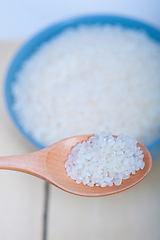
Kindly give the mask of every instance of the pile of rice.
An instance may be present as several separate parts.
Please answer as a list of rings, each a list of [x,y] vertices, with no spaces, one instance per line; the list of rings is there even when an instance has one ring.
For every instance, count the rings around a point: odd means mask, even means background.
[[[122,132],[126,135],[134,136],[141,144],[148,144],[160,137],[160,47],[158,43],[151,39],[142,31],[131,30],[118,26],[100,26],[82,26],[75,29],[69,29],[42,45],[23,65],[21,69],[17,74],[16,79],[12,87],[12,92],[14,101],[13,108],[19,122],[26,132],[39,142],[46,146],[64,138],[76,135],[87,134],[91,134],[95,132],[110,131],[117,136]]]
[[[134,172],[144,168],[145,164],[143,160],[144,156],[143,151],[137,146],[137,142],[135,139],[128,136],[124,137],[121,133],[117,138],[112,136],[110,132],[107,133],[103,132],[101,134],[97,134],[89,138],[89,140],[82,143],[78,143],[74,148],[73,146],[71,153],[68,157],[68,159],[65,164],[66,171],[69,176],[78,184],[82,183],[91,187],[95,186],[99,186],[103,187],[115,185],[121,185],[122,181],[129,178],[131,174],[136,174]]]

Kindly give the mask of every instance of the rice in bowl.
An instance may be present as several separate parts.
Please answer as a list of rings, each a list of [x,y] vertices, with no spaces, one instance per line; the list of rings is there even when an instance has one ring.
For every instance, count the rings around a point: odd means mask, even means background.
[[[43,45],[24,63],[22,68],[18,73],[12,87],[12,92],[14,100],[13,107],[15,113],[21,126],[36,140],[47,146],[58,140],[71,136],[110,130],[114,134],[119,134],[122,132],[126,135],[134,136],[137,140],[143,144],[148,144],[157,139],[160,135],[160,109],[159,105],[160,99],[160,47],[158,43],[148,37],[144,32],[133,30],[125,29],[119,26],[94,26],[92,27],[82,26],[75,29],[71,29],[67,30]]]

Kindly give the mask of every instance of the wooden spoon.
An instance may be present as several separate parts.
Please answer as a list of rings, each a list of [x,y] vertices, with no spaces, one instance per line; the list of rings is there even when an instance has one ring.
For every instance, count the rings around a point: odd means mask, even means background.
[[[123,181],[121,185],[116,187],[113,183],[112,187],[107,186],[103,188],[101,187],[90,187],[86,185],[81,184],[77,184],[76,181],[71,179],[67,174],[65,168],[65,163],[69,154],[70,154],[71,150],[78,142],[82,142],[87,140],[93,135],[82,135],[65,139],[55,143],[50,146],[38,151],[32,153],[21,155],[16,156],[12,156],[0,157],[0,169],[13,170],[22,172],[30,174],[45,180],[61,189],[74,194],[78,195],[91,197],[100,196],[104,196],[114,194],[128,189],[132,187],[144,179],[149,172],[151,168],[152,164],[152,158],[150,152],[142,145],[138,143],[138,145],[144,153],[144,158],[145,166],[143,170],[137,171],[135,175],[131,175],[129,179]]]

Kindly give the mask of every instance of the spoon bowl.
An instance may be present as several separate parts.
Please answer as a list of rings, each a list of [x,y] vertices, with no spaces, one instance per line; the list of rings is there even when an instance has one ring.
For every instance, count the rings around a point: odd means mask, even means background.
[[[82,184],[78,184],[67,175],[65,167],[65,163],[72,149],[77,143],[85,141],[89,139],[93,135],[83,135],[67,138],[53,144],[48,147],[38,151],[31,153],[22,155],[5,157],[0,157],[0,169],[13,170],[22,172],[30,174],[45,180],[61,189],[70,193],[82,196],[91,197],[105,196],[117,193],[128,189],[132,187],[144,179],[149,172],[152,166],[152,158],[150,153],[147,148],[139,143],[137,145],[140,147],[144,154],[144,158],[145,166],[143,170],[137,171],[135,175],[131,175],[129,179],[123,180],[121,185],[117,186],[113,185],[114,186],[98,187],[91,187]]]

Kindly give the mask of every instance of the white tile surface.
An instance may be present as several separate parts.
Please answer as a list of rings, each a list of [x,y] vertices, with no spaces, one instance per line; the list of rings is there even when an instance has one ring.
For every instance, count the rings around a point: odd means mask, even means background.
[[[44,202],[44,195],[43,191],[44,187],[44,182],[34,177],[21,173],[1,170],[0,175],[0,217],[0,239],[5,240],[36,240],[34,239],[41,240],[42,238],[42,234],[43,230],[42,226],[43,222],[42,222]]]
[[[160,159],[154,165],[148,176],[139,184],[131,189],[121,193],[106,197],[96,198],[87,198],[75,196],[64,192],[53,186],[51,188],[49,214],[49,224],[48,228],[49,234],[48,240],[54,239],[59,240],[67,239],[72,240],[80,240],[84,239],[91,240],[104,240],[108,239],[115,240],[133,240],[137,239],[146,240],[152,240],[150,239],[159,240],[160,238],[160,232],[159,228],[160,218],[160,176],[159,172],[160,166]]]
[[[44,203],[44,181],[29,175],[22,173],[3,170],[0,170],[0,240],[36,240],[42,240],[43,222],[42,222]],[[4,100],[3,92],[4,78],[5,72],[9,62],[17,48],[20,46],[20,42],[0,42],[0,156],[21,154],[29,152],[36,150],[19,132],[15,127],[10,119],[5,107]]]

